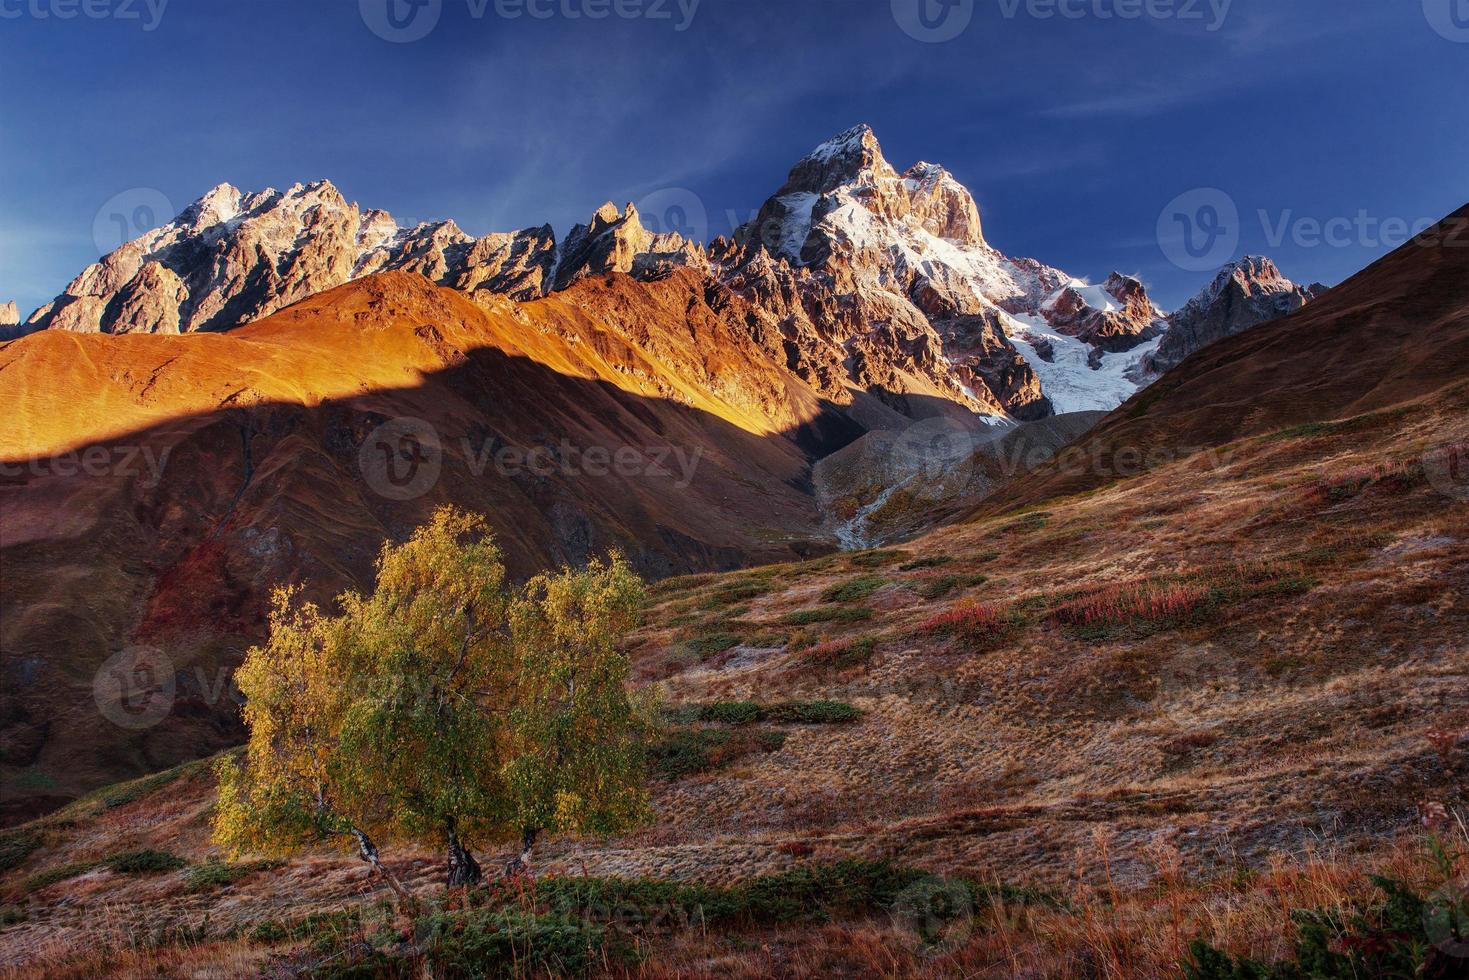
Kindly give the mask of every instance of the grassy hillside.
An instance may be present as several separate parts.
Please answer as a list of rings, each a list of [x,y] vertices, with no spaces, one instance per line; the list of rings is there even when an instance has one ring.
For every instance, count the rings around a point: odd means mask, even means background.
[[[1424,459],[1430,449],[1469,442],[1469,386],[1458,384],[1412,407],[1259,434],[1081,494],[933,533],[900,547],[662,583],[633,649],[638,683],[661,691],[668,727],[650,760],[657,822],[626,839],[553,843],[541,862],[550,883],[529,894],[489,891],[443,909],[439,856],[401,848],[384,854],[427,903],[414,923],[381,910],[384,888],[347,855],[324,851],[277,864],[221,865],[206,836],[213,778],[202,763],[106,791],[4,837],[0,963],[17,975],[189,974],[205,967],[230,973],[398,969],[608,972],[647,976],[1167,976],[1190,954],[1207,969],[1232,970],[1224,953],[1188,952],[1190,939],[1269,963],[1312,941],[1311,921],[1332,922],[1331,951],[1386,935],[1401,908],[1366,877],[1384,871],[1428,895],[1445,872],[1425,848],[1422,816],[1446,808],[1456,876],[1466,874],[1464,825],[1469,715],[1469,507]]]

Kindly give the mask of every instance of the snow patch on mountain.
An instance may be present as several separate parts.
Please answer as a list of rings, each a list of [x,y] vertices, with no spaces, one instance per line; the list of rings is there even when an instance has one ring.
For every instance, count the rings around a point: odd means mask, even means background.
[[[1126,353],[1106,354],[1073,337],[1055,330],[1041,317],[1017,314],[1007,316],[1007,333],[1011,341],[1041,379],[1042,389],[1050,400],[1057,414],[1086,411],[1111,411],[1135,393],[1140,386],[1130,377],[1143,359],[1157,349],[1161,338],[1155,338]],[[1042,358],[1036,344],[1048,345],[1050,358]]]

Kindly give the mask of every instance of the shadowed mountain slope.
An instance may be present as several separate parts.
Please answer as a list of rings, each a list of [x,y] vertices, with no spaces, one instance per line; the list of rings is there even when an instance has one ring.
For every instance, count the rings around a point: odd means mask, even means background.
[[[618,276],[572,286],[597,293],[594,300],[477,304],[413,274],[388,273],[341,287],[227,335],[109,336],[46,331],[0,347],[0,403],[10,424],[0,438],[0,549],[4,582],[0,611],[4,682],[0,702],[0,764],[6,810],[16,816],[56,804],[106,780],[195,757],[239,739],[234,705],[221,693],[228,671],[258,634],[270,589],[298,581],[322,601],[364,580],[382,541],[403,536],[444,502],[486,514],[516,576],[618,547],[648,576],[794,558],[827,549],[809,482],[810,459],[860,434],[705,305],[702,292],[676,276],[649,284]],[[92,684],[109,657],[140,645],[158,650],[178,686],[182,707],[155,728],[121,729],[99,714]],[[637,331],[675,318],[684,328],[649,341]]]

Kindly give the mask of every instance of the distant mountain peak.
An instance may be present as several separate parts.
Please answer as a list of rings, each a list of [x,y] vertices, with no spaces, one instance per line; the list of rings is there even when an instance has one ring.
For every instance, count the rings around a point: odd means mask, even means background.
[[[1168,327],[1157,349],[1144,360],[1143,368],[1154,376],[1170,370],[1199,349],[1258,325],[1293,313],[1320,294],[1316,287],[1301,287],[1284,276],[1274,261],[1266,256],[1245,256],[1222,267],[1211,282],[1168,318]]]

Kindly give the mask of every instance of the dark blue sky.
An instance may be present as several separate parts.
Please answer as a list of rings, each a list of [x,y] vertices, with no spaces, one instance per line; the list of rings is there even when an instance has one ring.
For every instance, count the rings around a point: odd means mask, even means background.
[[[252,190],[327,176],[350,198],[407,220],[452,217],[474,234],[551,222],[561,231],[606,200],[703,206],[711,235],[747,218],[809,147],[856,122],[869,122],[900,170],[919,158],[943,164],[976,193],[993,244],[1097,280],[1116,268],[1143,276],[1164,306],[1176,306],[1208,278],[1197,266],[1228,255],[1231,235],[1192,239],[1216,250],[1196,260],[1181,249],[1184,220],[1213,221],[1216,193],[1187,197],[1183,220],[1166,212],[1180,193],[1220,188],[1240,252],[1267,252],[1296,280],[1337,282],[1402,240],[1399,223],[1438,218],[1469,200],[1469,0],[980,0],[952,0],[948,15],[931,0],[926,23],[955,38],[933,43],[911,0],[701,0],[630,0],[487,0],[442,0],[436,26],[419,42],[388,43],[385,0],[170,0],[154,26],[159,0],[0,0],[0,141],[0,299],[19,299],[23,314],[59,291],[113,237],[108,218],[166,198],[177,210],[221,180]],[[657,3],[667,18],[615,14]],[[404,19],[410,33],[431,21]]]

